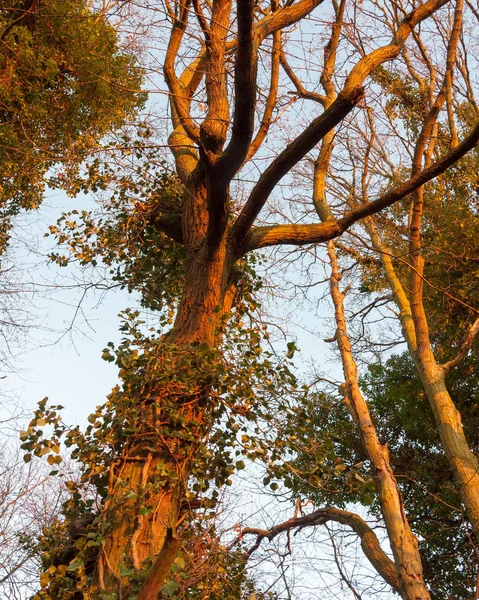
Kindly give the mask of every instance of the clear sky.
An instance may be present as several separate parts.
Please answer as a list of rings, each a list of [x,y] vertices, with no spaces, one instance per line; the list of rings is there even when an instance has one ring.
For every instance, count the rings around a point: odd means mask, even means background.
[[[36,403],[47,395],[52,403],[65,405],[65,421],[81,424],[95,406],[104,402],[106,394],[116,382],[116,366],[101,360],[101,352],[108,341],[118,341],[120,337],[118,330],[118,313],[135,301],[126,291],[116,290],[111,291],[89,290],[85,295],[81,270],[74,267],[60,268],[50,264],[47,255],[54,239],[43,237],[49,225],[54,223],[62,211],[76,207],[87,208],[92,202],[84,196],[73,200],[60,193],[49,193],[45,203],[39,210],[22,216],[14,230],[12,245],[6,264],[13,264],[12,277],[19,284],[16,288],[25,291],[18,296],[16,315],[27,327],[12,346],[13,356],[7,357],[11,366],[5,373],[4,390],[13,392],[26,408],[34,408]],[[16,337],[14,330],[6,330],[5,337]]]

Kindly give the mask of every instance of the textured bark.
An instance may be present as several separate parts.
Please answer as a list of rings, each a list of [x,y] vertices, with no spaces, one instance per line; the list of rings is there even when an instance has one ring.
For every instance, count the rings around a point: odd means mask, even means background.
[[[416,363],[421,380],[432,409],[445,453],[452,467],[470,520],[476,537],[479,538],[479,463],[477,458],[471,450],[463,430],[461,415],[455,406],[446,385],[444,368],[436,363],[432,351],[419,349]]]
[[[180,540],[173,537],[172,529],[168,529],[163,546],[139,595],[137,600],[156,600],[158,594],[161,588],[162,583],[165,577],[168,573],[169,567],[175,559],[180,546]]]
[[[169,531],[176,531],[181,499],[181,485],[170,486],[151,496],[142,508],[152,508],[152,513],[143,517],[138,514],[137,502],[125,499],[125,490],[141,495],[147,483],[157,476],[158,470],[165,468],[164,457],[159,452],[156,458],[136,456],[125,457],[110,493],[112,498],[107,517],[113,521],[113,528],[102,549],[101,559],[103,563],[103,579],[102,586],[111,591],[125,587],[125,581],[120,574],[120,565],[133,564],[134,568],[139,571],[146,560],[159,554],[163,547]],[[172,556],[169,564],[166,569],[166,574],[176,556]],[[174,469],[174,463],[169,466]]]
[[[97,576],[98,584],[109,590],[120,589],[125,583],[120,575],[120,564],[131,565],[139,572],[152,557],[160,557],[148,589],[156,589],[167,574],[176,555],[172,541],[165,550],[165,543],[178,537],[177,524],[180,518],[181,506],[194,458],[210,427],[209,415],[213,406],[208,397],[209,381],[198,380],[193,387],[182,392],[181,353],[194,352],[193,344],[205,344],[212,348],[219,340],[219,326],[223,314],[231,308],[235,291],[228,285],[231,262],[227,251],[226,236],[222,235],[214,251],[209,247],[206,233],[208,229],[208,214],[206,208],[206,187],[204,171],[198,167],[190,177],[183,203],[183,217],[190,225],[183,233],[187,255],[184,289],[173,328],[163,339],[165,346],[174,345],[177,349],[180,363],[175,379],[150,393],[149,403],[155,402],[158,408],[150,415],[146,406],[144,420],[138,426],[137,441],[130,443],[112,473],[106,517],[113,524],[102,549]],[[164,440],[155,422],[165,425],[171,417],[162,410],[163,399],[176,402],[176,417],[183,416],[191,425],[192,439],[173,438]],[[142,505],[137,502],[152,483],[158,486],[153,493],[149,492]],[[151,510],[147,515],[139,513],[139,507]],[[139,405],[145,404],[145,398],[138,398]],[[158,480],[166,480],[164,484],[158,485]],[[153,443],[157,451],[150,450]],[[160,361],[158,369],[163,369]]]
[[[471,450],[463,431],[461,415],[457,410],[446,386],[445,379],[446,370],[436,360],[430,339],[428,321],[423,300],[424,270],[424,260],[422,256],[422,243],[421,230],[424,207],[424,186],[414,192],[409,227],[410,287],[410,307],[415,330],[415,343],[416,351],[414,357],[417,369],[433,411],[443,447],[455,474],[470,519],[477,539],[479,539],[479,462]],[[415,150],[413,165],[413,174],[420,169],[422,160],[429,161],[434,143],[433,129],[436,124],[439,108],[443,106],[447,98],[448,78],[452,77],[462,21],[463,0],[457,0],[453,25],[449,38],[446,71],[443,85],[432,106],[426,119]]]

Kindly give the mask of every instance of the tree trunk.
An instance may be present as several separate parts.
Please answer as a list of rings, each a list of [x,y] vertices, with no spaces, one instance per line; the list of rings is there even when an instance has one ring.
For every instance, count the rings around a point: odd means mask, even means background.
[[[445,370],[435,360],[431,349],[424,349],[419,351],[415,363],[435,418],[443,448],[452,467],[470,520],[477,540],[479,537],[479,464],[477,458],[472,452],[464,434],[461,416],[454,403],[447,388],[445,380]]]
[[[357,366],[353,357],[344,314],[343,295],[339,289],[340,273],[333,242],[329,242],[328,249],[332,270],[330,283],[331,293],[335,309],[335,316],[337,325],[336,337],[341,356],[346,385],[346,404],[359,430],[364,447],[370,462],[378,493],[381,510],[386,526],[398,577],[401,596],[406,600],[430,600],[430,595],[423,578],[422,563],[416,536],[412,532],[405,514],[400,490],[391,467],[387,446],[380,442],[366,402],[361,392],[358,381]]]
[[[210,429],[213,404],[209,393],[215,376],[208,369],[208,348],[212,350],[219,339],[221,320],[230,307],[225,305],[230,262],[227,255],[226,238],[214,249],[208,248],[205,242],[189,250],[186,265],[184,288],[174,327],[163,339],[155,369],[155,379],[145,387],[145,396],[138,397],[137,413],[138,419],[134,436],[130,436],[120,458],[111,470],[108,500],[105,504],[104,519],[107,529],[106,538],[97,563],[95,584],[111,593],[127,589],[129,580],[122,568],[133,569],[138,574],[161,554],[165,541],[175,536],[194,462]],[[150,584],[158,591],[175,557],[175,551],[163,552],[167,564],[155,565],[158,576]],[[229,293],[227,303],[232,304]]]

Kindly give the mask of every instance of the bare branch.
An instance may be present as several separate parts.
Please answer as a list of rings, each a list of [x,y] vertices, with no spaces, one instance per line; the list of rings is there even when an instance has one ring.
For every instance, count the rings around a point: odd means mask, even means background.
[[[276,103],[279,79],[279,69],[281,49],[281,31],[276,31],[273,36],[272,58],[270,87],[261,123],[248,151],[245,162],[249,161],[255,154],[263,142],[267,134],[272,121],[272,116]]]
[[[400,589],[395,567],[393,562],[381,548],[376,535],[369,525],[357,514],[335,508],[322,508],[308,515],[291,519],[268,530],[245,528],[241,531],[242,536],[247,535],[257,535],[256,541],[247,554],[250,555],[258,548],[264,539],[272,540],[281,533],[292,529],[323,525],[329,521],[338,522],[351,528],[360,538],[362,550],[369,561],[381,576],[393,589],[399,593]]]
[[[381,64],[397,57],[414,27],[445,4],[449,0],[429,0],[417,8],[403,19],[393,37],[392,43],[378,49],[363,57],[355,66],[347,78],[343,89],[330,107],[320,116],[313,120],[311,124],[294,140],[284,149],[262,174],[252,191],[249,198],[232,229],[232,237],[237,248],[242,247],[245,238],[272,191],[283,177],[331,130],[356,106],[363,94],[362,86],[367,76]]]
[[[447,372],[454,368],[463,360],[470,350],[475,339],[479,332],[479,318],[474,321],[474,322],[470,327],[464,340],[458,353],[455,358],[443,364],[442,368]]]
[[[286,6],[266,17],[256,25],[260,40],[264,39],[268,36],[277,31],[294,24],[299,21],[311,12],[325,0],[302,0],[291,6]]]
[[[180,14],[178,18],[173,24],[164,64],[164,76],[170,92],[170,97],[177,115],[189,138],[195,142],[199,142],[199,129],[190,116],[188,103],[175,72],[175,61],[181,44],[188,20],[189,8],[192,0],[185,0],[181,7]]]
[[[282,244],[299,245],[314,243],[321,243],[336,238],[359,220],[372,215],[389,206],[401,200],[424,184],[443,173],[463,156],[477,145],[479,141],[479,122],[469,135],[457,146],[442,158],[403,184],[386,193],[376,200],[352,210],[339,220],[330,220],[323,223],[299,225],[288,224],[257,227],[251,231],[245,240],[241,254],[251,250],[269,246]]]
[[[280,60],[281,64],[285,72],[295,87],[298,96],[302,98],[312,100],[318,102],[323,106],[325,106],[327,101],[326,97],[322,94],[315,92],[311,92],[305,89],[302,83],[288,63],[286,56],[283,50],[281,50]]]
[[[224,152],[212,168],[212,178],[216,185],[226,187],[230,182],[233,176],[242,164],[247,154],[254,130],[254,117],[256,102],[258,49],[259,45],[258,38],[254,33],[253,23],[254,13],[254,0],[246,0],[238,3],[237,11],[238,29],[237,53],[235,65],[235,101],[231,140]]]
[[[277,157],[261,175],[241,213],[238,217],[232,229],[232,235],[238,248],[242,247],[244,239],[272,191],[280,180],[332,129],[350,112],[359,101],[363,93],[362,86],[349,92],[341,92],[335,102],[320,116],[313,120],[311,124],[292,142]]]

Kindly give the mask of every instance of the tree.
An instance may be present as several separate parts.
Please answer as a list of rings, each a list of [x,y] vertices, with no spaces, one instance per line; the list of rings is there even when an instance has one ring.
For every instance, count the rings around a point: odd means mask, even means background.
[[[424,540],[421,544],[425,578],[437,598],[447,598],[453,594],[459,598],[468,598],[475,589],[477,577],[477,560],[471,526],[462,506],[461,497],[450,466],[446,458],[440,450],[440,440],[421,385],[410,357],[406,354],[392,357],[383,365],[372,365],[364,384],[375,414],[380,415],[379,425],[382,438],[390,440],[390,450],[395,471],[400,479],[405,503],[412,526]],[[456,381],[449,380],[451,394],[462,416],[470,444],[475,451],[477,442],[473,426],[475,418],[470,412],[472,399],[478,394],[464,383],[472,380],[462,369]],[[398,435],[399,431],[406,432],[404,436]],[[464,368],[467,372],[468,367],[465,363]]]
[[[13,600],[23,598],[28,594],[34,593],[38,586],[38,569],[39,563],[38,540],[43,528],[49,527],[59,516],[61,505],[66,496],[64,487],[61,481],[49,478],[47,466],[37,459],[26,464],[22,459],[22,453],[18,447],[18,437],[17,422],[21,415],[19,409],[11,402],[1,403],[2,417],[0,424],[0,472],[1,476],[0,491],[0,589],[3,596]]]
[[[104,357],[118,363],[123,386],[114,389],[106,406],[96,412],[86,433],[65,429],[55,409],[42,404],[24,437],[24,449],[45,455],[65,434],[84,468],[82,489],[75,488],[65,514],[80,510],[92,517],[75,557],[67,565],[50,563],[48,580],[38,597],[72,598],[83,592],[110,598],[130,593],[143,600],[156,597],[180,548],[185,507],[211,487],[225,485],[235,467],[236,417],[253,418],[254,392],[263,374],[271,391],[280,384],[296,384],[288,372],[258,359],[260,338],[256,330],[238,334],[237,347],[243,350],[245,369],[234,371],[223,340],[232,339],[251,298],[251,252],[270,246],[318,244],[338,237],[354,225],[416,193],[416,220],[423,186],[446,171],[479,142],[479,125],[475,125],[449,148],[428,146],[436,116],[449,94],[460,23],[461,4],[454,6],[455,25],[442,35],[448,47],[444,89],[424,120],[420,108],[413,115],[423,126],[410,178],[375,172],[374,185],[384,188],[379,194],[342,198],[337,210],[326,198],[326,181],[338,130],[345,138],[354,128],[353,112],[364,100],[367,77],[386,73],[399,80],[403,64],[410,62],[408,40],[421,50],[420,28],[428,23],[440,24],[452,8],[446,0],[430,0],[414,7],[352,4],[350,10],[373,18],[377,33],[374,40],[358,26],[346,37],[346,2],[333,2],[333,23],[324,25],[324,60],[319,81],[325,94],[307,91],[288,55],[288,27],[308,27],[307,18],[316,16],[320,0],[301,0],[286,3],[218,0],[211,4],[187,0],[163,5],[170,36],[165,52],[163,73],[169,92],[172,131],[168,141],[175,160],[175,175],[168,180],[158,178],[150,167],[148,197],[131,179],[111,176],[107,182],[121,182],[119,206],[120,223],[133,224],[133,239],[125,227],[118,248],[109,249],[102,233],[118,235],[118,229],[92,225],[87,214],[84,229],[67,220],[64,225],[72,232],[70,248],[81,261],[93,260],[84,249],[96,245],[112,264],[126,245],[135,253],[127,268],[135,275],[164,255],[175,270],[163,289],[175,312],[172,327],[165,333],[145,340],[129,315],[123,329],[133,338],[117,349],[115,357],[107,347]],[[392,584],[404,598],[428,598],[416,541],[402,509],[401,496],[385,450],[370,423],[360,429],[375,475],[380,468],[386,476],[377,480],[395,558],[387,563],[397,579]],[[296,97],[315,100],[325,109],[289,141],[241,196],[234,183],[261,148],[280,115],[279,78],[280,64],[293,85]],[[308,223],[273,222],[259,225],[259,215],[277,186],[320,143],[312,201],[306,212],[316,211],[318,218]],[[344,333],[342,350],[348,394],[359,422],[371,416],[361,396],[354,365],[344,359],[350,353],[340,315],[342,299],[337,295],[338,333]],[[476,492],[457,467],[470,518],[474,523]],[[51,440],[40,439],[37,429],[47,423],[54,427]],[[410,242],[413,257],[419,255],[419,221]],[[265,100],[259,126],[254,130],[260,94]],[[339,190],[350,187],[337,170],[334,174]],[[156,295],[145,285],[147,303]],[[84,186],[96,180],[95,166]],[[260,70],[268,69],[266,86]],[[399,517],[401,531],[393,530]],[[459,108],[449,101],[451,113]],[[91,485],[98,496],[88,495]],[[428,157],[423,167],[424,147]],[[365,430],[372,432],[367,442]]]
[[[356,407],[362,402],[342,305],[343,297],[337,287],[340,275],[334,250],[329,248],[333,266],[332,293],[336,312],[338,341],[346,379],[345,402],[351,408],[375,477],[379,482],[390,469],[409,479],[401,485],[406,511],[412,515],[415,531],[427,538],[423,545],[429,560],[427,576],[437,597],[457,596],[469,597],[475,586],[475,541],[477,533],[474,525],[475,430],[470,408],[477,384],[474,378],[467,377],[474,354],[464,366],[465,371],[452,375],[451,370],[459,367],[471,349],[477,330],[476,289],[469,283],[477,268],[467,262],[477,253],[473,239],[477,239],[477,220],[475,208],[476,171],[470,168],[478,156],[474,152],[468,159],[469,171],[457,166],[462,175],[456,179],[451,173],[426,190],[415,191],[410,204],[398,205],[384,215],[371,217],[364,222],[369,241],[362,236],[359,243],[340,247],[362,268],[364,280],[361,292],[382,294],[355,314],[368,313],[376,303],[394,299],[409,352],[425,391],[408,375],[411,365],[402,360],[390,360],[386,369],[376,366],[367,381],[374,381],[372,407],[380,436],[393,451],[392,462],[381,468],[369,450],[365,434],[374,439],[376,428],[364,404],[361,414]],[[376,77],[384,88],[391,127],[397,133],[397,121],[401,119],[417,169],[437,152],[436,145],[453,147],[457,141],[449,79],[456,63],[455,54],[463,6],[458,1],[445,46],[447,64],[439,83],[427,86],[412,63],[405,60],[405,71],[400,78],[379,70]],[[366,151],[362,160],[357,158],[357,148],[348,151],[359,174],[347,188],[351,197],[362,203],[367,198],[379,172],[391,171],[391,182],[397,177],[398,165],[389,161],[375,120],[369,115],[357,129],[363,131]],[[447,566],[446,556],[439,564],[437,543],[444,552],[449,543],[462,558]],[[424,405],[416,406],[422,395],[429,399],[438,431],[424,412]],[[343,438],[351,435],[339,414],[332,431]],[[423,46],[422,60],[430,73],[436,73],[436,68]],[[449,108],[447,125],[437,119],[444,102]],[[440,447],[449,461],[449,470],[439,454],[434,467],[429,466]],[[326,172],[324,153],[315,166],[315,172]],[[407,393],[397,385],[405,376],[409,386]],[[466,420],[469,444],[462,429],[461,414]],[[392,388],[390,370],[393,365],[398,369]],[[465,504],[468,517],[458,516],[461,512],[461,500]],[[379,492],[379,503],[384,519],[388,522]],[[397,517],[404,516],[401,509],[394,511]],[[418,482],[426,488],[426,495],[418,486]],[[451,344],[457,355],[451,358]],[[436,516],[424,521],[424,515]],[[454,473],[457,486],[451,481]],[[367,504],[367,497],[358,495]],[[466,263],[457,260],[460,255]]]
[[[82,0],[57,1],[53,0],[15,0],[0,8],[0,79],[2,83],[0,90],[0,202],[2,223],[0,250],[5,251],[12,220],[19,211],[36,208],[42,200],[45,188],[45,176],[51,168],[61,162],[66,170],[56,181],[70,187],[77,166],[82,163],[86,154],[97,148],[100,140],[130,119],[145,98],[140,92],[142,74],[132,54],[124,51],[121,47],[114,27],[107,19],[107,11],[93,11],[90,5]]]

